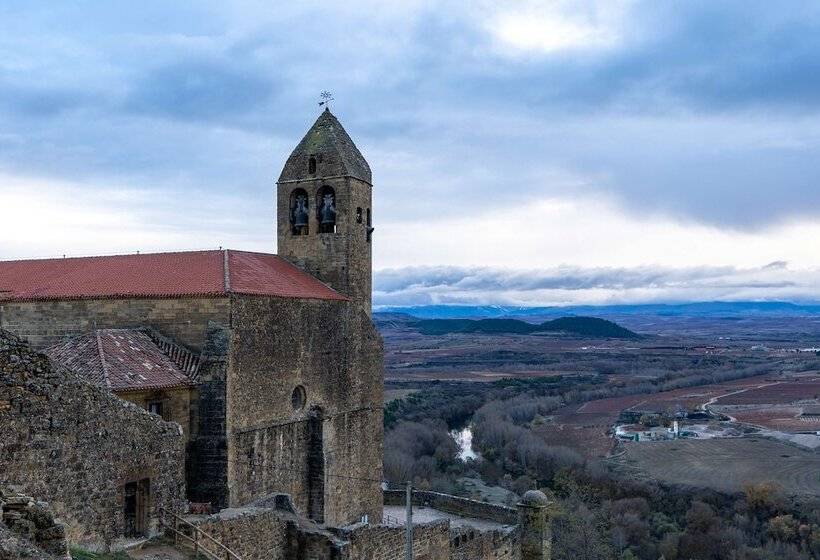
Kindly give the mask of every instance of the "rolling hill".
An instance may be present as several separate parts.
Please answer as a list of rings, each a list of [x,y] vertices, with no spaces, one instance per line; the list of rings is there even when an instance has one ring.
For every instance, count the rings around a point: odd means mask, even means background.
[[[411,323],[413,327],[423,334],[430,335],[440,335],[454,333],[513,334],[562,333],[580,336],[629,339],[640,338],[638,334],[610,321],[593,317],[564,317],[537,324],[530,323],[515,319],[482,319],[478,320],[464,319],[433,319],[421,320]]]

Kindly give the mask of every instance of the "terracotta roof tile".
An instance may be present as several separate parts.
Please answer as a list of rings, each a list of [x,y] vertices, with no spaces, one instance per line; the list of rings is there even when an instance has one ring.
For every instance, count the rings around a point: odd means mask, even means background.
[[[190,386],[194,383],[151,339],[147,333],[139,330],[117,329],[101,329],[88,334],[79,336],[48,348],[45,353],[54,360],[92,382],[109,388],[114,391],[161,389]]]
[[[36,260],[0,261],[0,301],[23,301],[81,299],[102,299],[148,297],[219,296],[233,293],[315,299],[346,299],[345,297],[277,255],[251,252],[217,250]]]

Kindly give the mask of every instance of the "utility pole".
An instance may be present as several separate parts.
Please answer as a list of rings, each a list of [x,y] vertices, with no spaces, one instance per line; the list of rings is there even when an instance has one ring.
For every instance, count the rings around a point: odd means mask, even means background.
[[[407,560],[413,560],[413,539],[412,516],[412,485],[411,481],[407,481],[406,486],[406,535],[405,558]]]

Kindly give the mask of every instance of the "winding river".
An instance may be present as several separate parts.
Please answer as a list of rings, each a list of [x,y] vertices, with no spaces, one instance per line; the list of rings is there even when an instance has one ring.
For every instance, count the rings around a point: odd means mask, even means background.
[[[463,461],[473,460],[477,461],[481,459],[480,454],[474,448],[472,442],[473,439],[472,426],[473,425],[469,424],[460,430],[453,430],[449,433],[453,438],[459,447],[458,458]]]

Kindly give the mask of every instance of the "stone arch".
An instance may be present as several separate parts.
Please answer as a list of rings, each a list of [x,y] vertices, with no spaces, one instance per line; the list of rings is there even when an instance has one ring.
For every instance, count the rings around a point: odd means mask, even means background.
[[[335,190],[328,185],[324,185],[317,190],[316,201],[316,213],[320,233],[336,233],[336,199]]]
[[[309,234],[309,198],[307,192],[301,188],[296,188],[291,192],[290,199],[290,209],[289,213],[291,230],[293,235],[305,235]]]

